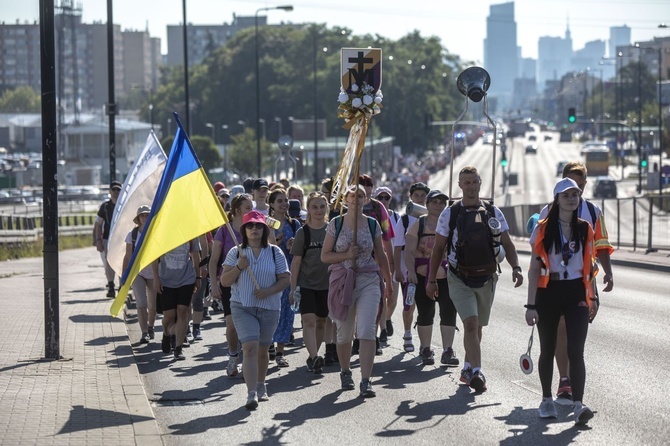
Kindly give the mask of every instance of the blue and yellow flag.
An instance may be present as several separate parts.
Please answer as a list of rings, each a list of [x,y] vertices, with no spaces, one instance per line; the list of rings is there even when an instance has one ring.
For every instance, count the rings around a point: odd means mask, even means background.
[[[226,223],[225,213],[210,183],[176,114],[174,114],[178,127],[172,147],[144,230],[138,240],[130,262],[122,277],[123,284],[110,309],[110,313],[116,317],[120,313],[131,285],[141,270],[148,266],[162,255],[191,240]]]

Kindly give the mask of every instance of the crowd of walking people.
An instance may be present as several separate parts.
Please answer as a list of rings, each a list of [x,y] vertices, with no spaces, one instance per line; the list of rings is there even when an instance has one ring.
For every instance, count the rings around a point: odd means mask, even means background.
[[[252,410],[269,398],[266,381],[268,366],[289,367],[284,348],[293,343],[297,315],[300,319],[307,372],[321,374],[325,366],[339,365],[342,391],[357,389],[351,358],[358,354],[358,391],[363,399],[377,396],[373,383],[375,358],[391,336],[402,336],[404,352],[416,351],[412,325],[416,323],[418,355],[424,365],[434,365],[433,332],[436,316],[439,322],[439,361],[444,367],[462,367],[459,381],[479,393],[487,391],[482,335],[489,322],[502,260],[511,265],[513,286],[520,287],[525,278],[502,210],[480,198],[481,178],[475,166],[462,168],[457,179],[462,196],[457,201],[421,182],[412,183],[406,193],[411,205],[403,215],[389,206],[395,194],[390,184],[375,187],[373,178],[362,174],[355,183],[347,186],[342,200],[335,209],[331,195],[333,179],[324,179],[320,190],[306,195],[301,187],[284,180],[272,184],[259,177],[228,189],[220,182],[213,185],[229,223],[168,252],[139,274],[132,285],[141,333],[140,344],[154,340],[157,314],[162,314],[162,351],[176,360],[185,360],[184,348],[202,339],[201,322],[210,318],[209,308],[223,310],[228,359],[225,371],[228,377],[243,376],[247,390],[245,408]],[[597,272],[596,256],[605,272],[603,292],[613,288],[609,241],[601,209],[581,197],[586,180],[586,169],[580,163],[568,163],[548,205],[532,228],[526,323],[537,324],[541,347],[539,374],[543,396],[538,410],[540,418],[556,417],[552,387],[554,355],[561,375],[557,397],[574,400],[574,422],[584,425],[594,414],[583,402],[585,390],[584,346],[589,322],[595,317],[599,304],[594,278]],[[147,204],[136,209],[135,228],[126,236],[125,270],[151,209]],[[103,256],[106,249],[105,223],[96,226],[96,246]],[[456,335],[458,318],[462,325],[463,354],[459,359]],[[399,305],[402,310],[402,330],[396,330],[391,318]],[[107,203],[100,208],[101,219],[108,216],[111,205]],[[107,275],[109,295],[113,296],[113,280]],[[111,186],[113,202],[119,184]]]

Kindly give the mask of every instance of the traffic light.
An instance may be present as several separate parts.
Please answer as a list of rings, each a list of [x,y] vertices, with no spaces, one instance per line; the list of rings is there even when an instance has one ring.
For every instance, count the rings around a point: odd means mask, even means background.
[[[568,113],[568,122],[571,123],[575,123],[576,121],[576,112],[575,108],[569,108]]]
[[[504,151],[502,154],[501,161],[501,165],[503,168],[507,166],[508,162],[507,161],[506,154]]]
[[[640,165],[642,169],[646,169],[648,167],[648,163],[647,156],[646,154],[641,156]]]

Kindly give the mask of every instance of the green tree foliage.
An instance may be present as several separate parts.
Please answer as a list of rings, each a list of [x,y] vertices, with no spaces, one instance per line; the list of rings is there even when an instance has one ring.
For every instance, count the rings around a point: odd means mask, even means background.
[[[460,112],[462,98],[456,89],[455,80],[463,65],[459,58],[446,50],[437,37],[423,37],[416,31],[396,41],[373,35],[355,36],[347,28],[329,28],[324,25],[315,24],[308,26],[264,26],[259,28],[260,118],[265,119],[267,140],[277,140],[278,128],[275,117],[281,118],[284,125],[281,133],[290,133],[289,118],[312,119],[314,115],[314,82],[316,74],[316,114],[319,119],[326,119],[328,135],[344,137],[348,132],[341,130],[342,120],[337,117],[337,97],[340,86],[340,47],[378,47],[383,49],[383,72],[382,87],[384,98],[382,113],[374,118],[375,136],[393,136],[404,149],[418,154],[444,141],[448,128],[424,128],[427,114],[434,120],[454,119]],[[239,32],[225,45],[212,51],[203,63],[190,68],[191,134],[209,135],[212,130],[204,125],[209,122],[216,126],[219,143],[233,141],[228,162],[241,172],[255,173],[255,142],[236,156],[232,155],[249,135],[237,121],[244,121],[247,127],[256,128],[255,30],[251,28]],[[183,67],[163,68],[161,86],[155,94],[154,100],[156,123],[163,126],[163,135],[168,134],[167,121],[175,110],[184,121]],[[274,162],[274,156],[263,160],[269,174]],[[223,123],[229,126],[225,136],[220,136]],[[140,112],[146,117],[148,102]],[[174,132],[175,127],[173,122],[168,132]],[[314,74],[315,56],[318,68]]]
[[[242,177],[255,177],[257,174],[257,154],[256,135],[255,130],[247,127],[243,132],[231,137],[231,144],[227,146],[228,154],[228,164],[230,169],[240,173]],[[278,152],[272,150],[272,144],[263,138],[261,141],[261,155],[263,172],[268,172],[272,171]]]
[[[41,103],[39,94],[34,91],[30,86],[20,86],[14,89],[8,90],[0,97],[0,112],[7,113],[39,113],[41,109]]]
[[[215,145],[210,137],[196,135],[190,138],[191,143],[197,156],[205,171],[213,168],[220,167],[222,159]],[[174,135],[169,135],[160,142],[167,156],[171,151],[174,140]]]

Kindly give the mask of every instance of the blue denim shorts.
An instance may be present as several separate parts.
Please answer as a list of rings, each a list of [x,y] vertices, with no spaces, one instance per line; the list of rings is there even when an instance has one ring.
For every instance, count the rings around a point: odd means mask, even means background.
[[[279,322],[280,311],[264,309],[256,307],[244,307],[240,302],[230,301],[232,318],[240,341],[243,344],[250,341],[259,341],[259,345],[264,346],[269,346],[272,342],[272,338]]]

